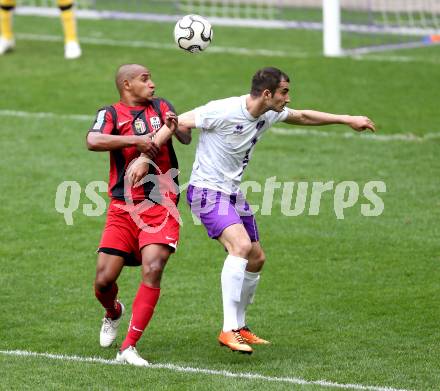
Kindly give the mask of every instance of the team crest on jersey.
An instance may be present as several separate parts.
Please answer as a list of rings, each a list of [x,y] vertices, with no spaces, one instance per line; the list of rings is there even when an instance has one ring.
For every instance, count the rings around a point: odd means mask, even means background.
[[[161,126],[161,122],[159,117],[155,116],[156,117],[150,117],[150,123],[154,131],[155,131],[159,130]]]
[[[134,122],[135,133],[138,135],[143,135],[143,134],[147,133],[147,130],[145,122],[140,118],[137,118]]]
[[[234,130],[233,133],[234,135],[238,135],[242,133],[243,133],[243,129],[244,129],[243,125],[236,125]]]

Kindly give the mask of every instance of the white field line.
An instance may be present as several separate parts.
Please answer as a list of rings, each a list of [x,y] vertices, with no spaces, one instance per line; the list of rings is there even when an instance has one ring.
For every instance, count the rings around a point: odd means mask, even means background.
[[[328,137],[337,138],[350,138],[366,140],[386,142],[391,141],[417,142],[421,142],[433,139],[440,139],[440,132],[427,133],[422,136],[418,136],[410,133],[394,134],[387,134],[383,135],[363,132],[364,133],[357,133],[353,131],[341,133],[337,132],[319,131],[320,130],[292,127],[294,128],[280,128],[276,127],[271,129],[271,132],[276,134],[288,136],[300,136],[328,138]]]
[[[440,59],[436,58],[425,58],[406,56],[400,55],[386,54],[382,54],[370,55],[366,56],[361,54],[354,54],[350,56],[350,58],[357,61],[367,61],[386,62],[409,63],[421,63],[436,64],[440,64]]]
[[[213,45],[204,53],[224,53],[242,55],[253,56],[257,55],[271,57],[303,58],[320,57],[318,54],[314,55],[306,52],[292,50],[288,51],[260,49],[252,49],[240,47],[227,47]],[[173,43],[163,43],[151,41],[118,40],[95,37],[80,37],[81,43],[96,45],[136,48],[156,49],[163,50],[181,50]],[[63,37],[59,36],[21,33],[22,34],[17,34],[18,39],[32,41],[55,42],[59,42],[63,41]]]
[[[239,27],[264,28],[279,29],[296,28],[312,30],[323,30],[323,25],[321,22],[299,21],[274,20],[264,19],[240,18],[234,18],[210,16],[209,18],[212,25]],[[78,9],[76,13],[79,18],[95,20],[107,19],[128,20],[136,20],[150,22],[170,22],[174,23],[184,15],[144,13],[136,13],[119,11]],[[392,26],[378,26],[342,23],[341,30],[344,31],[357,33],[366,32],[376,34],[384,34],[411,35],[426,36],[438,34],[439,28],[398,27]],[[18,14],[27,15],[34,15],[46,17],[57,17],[60,11],[56,8],[42,7],[20,7],[17,11]]]
[[[421,142],[433,139],[440,139],[440,132],[427,133],[422,136],[417,136],[413,134],[389,134],[385,135],[366,133],[359,134],[353,131],[344,133],[334,132],[320,131],[313,129],[299,128],[295,127],[287,128],[281,128],[275,127],[270,130],[272,133],[281,135],[290,136],[320,137],[325,138],[329,137],[336,138],[350,138],[375,141],[380,141],[385,142],[390,141]],[[10,110],[0,110],[0,117],[23,117],[27,118],[68,119],[78,121],[92,122],[95,117],[90,115],[72,114],[62,114],[47,112],[30,112]]]
[[[317,385],[323,387],[330,387],[351,390],[378,391],[410,391],[403,389],[399,389],[388,387],[373,386],[358,384],[344,384],[324,380],[310,381],[303,379],[291,377],[276,377],[266,376],[255,373],[240,373],[223,370],[215,370],[203,368],[182,366],[169,363],[157,364],[152,364],[147,368],[156,369],[165,369],[176,372],[199,374],[207,375],[220,376],[231,378],[235,378],[264,381],[278,383],[287,383],[299,385]],[[109,360],[96,357],[84,357],[73,355],[73,356],[18,350],[0,350],[0,354],[12,356],[43,358],[64,361],[69,361],[87,363],[96,363],[108,365],[122,365],[114,360]]]
[[[321,58],[320,54],[313,54],[305,51],[285,50],[254,49],[239,47],[226,47],[213,45],[204,53],[226,53],[240,55],[254,56],[258,55],[266,57],[276,57],[304,59],[309,58]],[[86,44],[107,46],[139,48],[166,50],[179,50],[175,44],[169,43],[170,44],[150,41],[118,40],[95,37],[80,37],[81,42]],[[440,59],[418,57],[391,55],[370,55],[366,56],[362,55],[357,55],[350,58],[359,61],[379,61],[388,62],[409,63],[413,62],[418,63],[440,64]],[[63,41],[63,37],[56,35],[48,35],[21,33],[16,36],[21,40],[52,42],[59,42]]]
[[[30,118],[39,119],[37,118],[60,119],[68,119],[80,121],[89,121],[89,122],[93,121],[95,117],[91,115],[69,114],[61,114],[49,112],[31,112],[11,110],[0,110],[0,116],[9,117]]]

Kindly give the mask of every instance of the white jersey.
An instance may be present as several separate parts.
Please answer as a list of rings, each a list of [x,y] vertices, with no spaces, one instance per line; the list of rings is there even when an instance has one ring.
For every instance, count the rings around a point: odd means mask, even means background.
[[[208,188],[221,191],[230,194],[238,192],[244,170],[249,162],[254,147],[264,132],[277,122],[284,121],[289,113],[286,107],[282,112],[276,112],[271,110],[256,118],[249,113],[246,107],[247,94],[239,97],[234,97],[213,101],[194,110],[196,127],[201,129],[191,176],[190,183],[195,186]]]

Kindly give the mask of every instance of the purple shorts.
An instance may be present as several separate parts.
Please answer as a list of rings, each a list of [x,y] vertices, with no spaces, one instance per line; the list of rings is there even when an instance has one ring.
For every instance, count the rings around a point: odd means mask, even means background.
[[[193,214],[199,218],[205,227],[209,237],[215,239],[219,237],[225,228],[234,224],[243,224],[252,242],[259,241],[259,236],[256,221],[252,211],[242,193],[229,195],[222,192],[205,188],[201,188],[189,185],[187,192],[187,201]]]

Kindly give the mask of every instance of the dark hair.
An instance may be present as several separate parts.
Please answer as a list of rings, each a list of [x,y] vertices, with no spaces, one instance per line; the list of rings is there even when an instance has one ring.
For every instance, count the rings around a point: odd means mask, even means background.
[[[288,75],[277,68],[271,67],[267,67],[259,70],[253,75],[250,94],[255,97],[261,95],[263,91],[267,89],[273,94],[274,94],[279,85],[280,82],[284,80],[285,81],[290,82]]]

